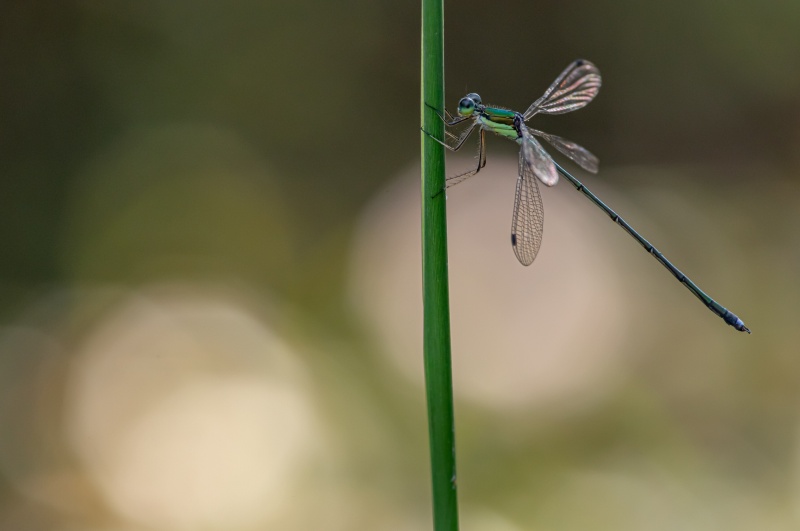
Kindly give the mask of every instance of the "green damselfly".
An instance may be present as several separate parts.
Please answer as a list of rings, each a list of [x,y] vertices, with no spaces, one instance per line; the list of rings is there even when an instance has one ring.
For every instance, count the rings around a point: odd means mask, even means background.
[[[525,123],[537,114],[555,115],[574,111],[587,105],[597,94],[601,86],[601,76],[595,65],[585,60],[576,60],[559,75],[542,96],[523,113],[501,108],[484,105],[479,95],[475,93],[468,94],[459,101],[456,118],[447,112],[437,113],[448,128],[467,121],[468,127],[458,136],[445,130],[446,140],[442,141],[428,135],[452,151],[458,151],[476,128],[479,132],[478,162],[476,169],[447,178],[446,187],[453,186],[478,173],[486,165],[485,134],[488,131],[517,142],[520,146],[518,177],[512,222],[511,243],[518,260],[524,265],[530,265],[536,257],[542,241],[544,213],[537,179],[549,187],[557,184],[560,174],[619,225],[652,255],[715,314],[739,331],[750,332],[741,319],[718,303],[699,288],[650,243],[579,181],[554,161],[535,137],[540,137],[582,168],[592,173],[598,172],[598,159],[586,149],[571,141],[530,128]]]

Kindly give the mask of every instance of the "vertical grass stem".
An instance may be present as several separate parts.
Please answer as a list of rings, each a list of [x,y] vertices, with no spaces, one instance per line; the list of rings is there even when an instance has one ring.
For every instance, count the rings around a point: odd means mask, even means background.
[[[452,384],[446,225],[444,148],[420,131],[422,170],[422,250],[424,333],[424,359],[431,462],[434,531],[457,531],[458,527],[453,399]],[[422,0],[421,79],[421,126],[437,138],[443,139],[444,125],[432,108],[443,109],[444,82],[443,33],[443,0]]]

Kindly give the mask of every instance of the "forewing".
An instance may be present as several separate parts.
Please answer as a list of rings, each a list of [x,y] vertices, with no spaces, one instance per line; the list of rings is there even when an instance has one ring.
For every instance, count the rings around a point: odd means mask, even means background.
[[[535,177],[522,152],[520,152],[518,177],[512,223],[511,241],[513,249],[519,261],[526,266],[530,265],[536,257],[542,242],[544,212],[541,197]]]
[[[599,168],[599,161],[597,157],[583,147],[572,141],[553,135],[536,130],[528,130],[534,134],[543,138],[560,152],[579,165],[584,169],[592,173],[597,173]]]
[[[570,112],[586,106],[598,93],[601,85],[601,77],[599,71],[593,63],[585,60],[577,60],[571,64],[562,72],[545,92],[543,96],[533,103],[525,112],[523,116],[526,121],[537,113],[548,114],[560,114]]]
[[[522,135],[522,141],[521,153],[535,176],[547,186],[554,186],[558,181],[559,177],[554,163],[551,157],[524,124],[520,124],[520,128]]]

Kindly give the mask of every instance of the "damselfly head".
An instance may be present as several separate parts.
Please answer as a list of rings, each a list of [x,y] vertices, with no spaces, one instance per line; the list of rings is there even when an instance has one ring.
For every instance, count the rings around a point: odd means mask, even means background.
[[[481,99],[479,95],[475,93],[470,93],[459,101],[457,113],[461,116],[471,116],[475,110],[477,106],[481,104]]]
[[[475,104],[480,105],[482,102],[481,97],[476,93],[470,93],[465,96],[465,97],[471,99]]]

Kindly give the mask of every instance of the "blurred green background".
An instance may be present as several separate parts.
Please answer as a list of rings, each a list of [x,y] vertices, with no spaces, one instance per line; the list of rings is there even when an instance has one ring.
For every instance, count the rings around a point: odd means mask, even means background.
[[[0,530],[423,529],[430,527],[429,477],[421,352],[419,262],[419,5],[415,2],[196,2],[44,1],[0,1]],[[605,82],[596,102],[574,114],[537,119],[535,127],[573,139],[600,156],[600,175],[580,177],[707,292],[742,317],[754,335],[739,334],[712,315],[584,198],[565,183],[543,192],[546,214],[545,242],[534,266],[520,268],[508,244],[516,160],[515,145],[490,137],[486,173],[448,192],[454,368],[462,529],[481,530],[800,529],[800,113],[800,4],[790,1],[621,2],[446,2],[446,100],[451,111],[462,94],[477,90],[485,101],[523,111],[572,59],[587,58],[598,66]],[[472,163],[468,155],[448,158],[449,174]]]

